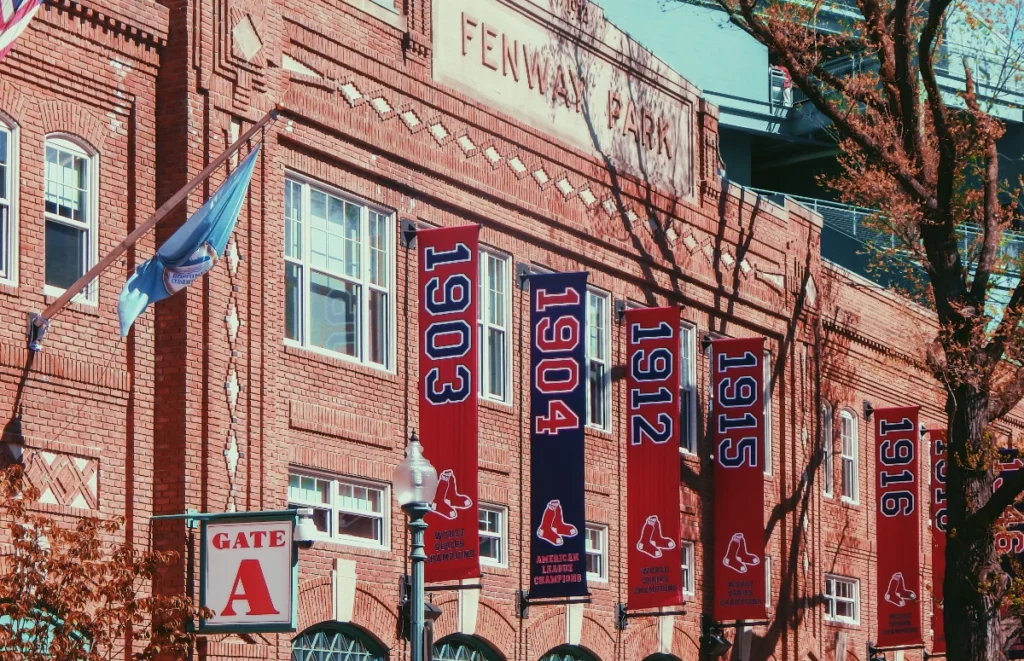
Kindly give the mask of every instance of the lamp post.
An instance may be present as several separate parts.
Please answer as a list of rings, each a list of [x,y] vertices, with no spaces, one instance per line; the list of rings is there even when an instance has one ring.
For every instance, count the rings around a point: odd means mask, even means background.
[[[423,449],[414,431],[406,450],[406,457],[395,469],[393,479],[396,499],[408,517],[408,526],[412,534],[410,558],[412,567],[412,592],[410,601],[411,649],[411,661],[424,661],[424,603],[425,599],[424,576],[424,564],[426,557],[424,550],[424,536],[427,525],[424,519],[434,498],[438,484],[437,470],[423,455]]]

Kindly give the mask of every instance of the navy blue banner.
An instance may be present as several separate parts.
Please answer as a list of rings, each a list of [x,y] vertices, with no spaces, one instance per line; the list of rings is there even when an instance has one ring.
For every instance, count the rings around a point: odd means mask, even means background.
[[[586,421],[586,273],[533,274],[530,278],[531,306],[531,571],[530,598],[553,598],[587,595],[585,540],[584,434]]]

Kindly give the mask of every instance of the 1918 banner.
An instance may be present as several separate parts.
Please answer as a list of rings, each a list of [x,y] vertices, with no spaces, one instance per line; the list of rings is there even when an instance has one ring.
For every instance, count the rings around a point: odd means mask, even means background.
[[[439,484],[428,520],[426,579],[430,581],[446,581],[479,576],[477,483],[478,477],[478,343],[477,339],[478,251],[479,225],[421,230],[417,233],[419,264],[420,391],[419,428],[424,454],[439,471]]]
[[[882,648],[918,645],[922,643],[921,611],[920,542],[921,509],[920,504],[918,407],[875,409],[876,493],[877,586],[880,593],[877,606],[878,628],[877,646]]]
[[[627,360],[628,422],[627,469],[628,560],[628,608],[635,609],[682,604],[681,579],[679,476],[679,309],[674,307],[627,310],[625,314],[628,346]]]
[[[763,338],[744,339],[716,339],[711,346],[713,405],[711,422],[715,449],[714,494],[714,619],[719,622],[737,620],[763,620],[766,616],[766,583],[763,563],[765,540],[763,467],[767,458],[763,457],[764,437],[764,399]]]
[[[585,314],[587,273],[544,273],[530,276],[531,370],[531,569],[530,598],[551,598],[586,595],[585,515],[584,438],[586,409]]]
[[[945,573],[945,561],[947,526],[946,473],[947,452],[945,430],[930,430],[929,437],[931,448],[932,483],[931,487],[932,499],[931,503],[933,608],[932,615],[933,646],[931,653],[936,655],[946,653],[946,647],[944,630],[943,591],[943,584]]]

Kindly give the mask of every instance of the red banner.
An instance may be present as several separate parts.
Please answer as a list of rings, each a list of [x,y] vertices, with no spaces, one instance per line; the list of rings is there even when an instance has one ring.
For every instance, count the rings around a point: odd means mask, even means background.
[[[416,237],[419,259],[419,376],[420,380],[419,431],[425,455],[438,470],[439,484],[432,510],[428,515],[426,580],[430,582],[479,577],[478,468],[478,344],[477,340],[478,250],[479,226],[471,226],[418,230]]]
[[[918,501],[920,493],[918,407],[875,409],[876,467],[877,502],[875,539],[877,544],[878,628],[877,646],[882,648],[922,644],[920,558],[920,509]]]
[[[931,451],[932,482],[931,486],[932,572],[933,598],[932,625],[933,645],[931,654],[944,654],[946,650],[944,627],[943,596],[943,585],[945,573],[945,558],[947,529],[946,490],[946,468],[947,454],[945,430],[930,430],[929,435]]]
[[[764,426],[763,338],[719,339],[712,342],[712,378],[713,396],[712,425],[715,453],[714,488],[714,619],[720,622],[736,620],[764,620],[766,616],[766,592],[764,564],[765,537],[763,468]]]
[[[628,557],[628,608],[639,609],[682,604],[682,581],[680,539],[679,461],[680,380],[679,367],[679,310],[675,307],[626,310],[625,317],[628,336],[627,375],[629,433],[627,451]]]

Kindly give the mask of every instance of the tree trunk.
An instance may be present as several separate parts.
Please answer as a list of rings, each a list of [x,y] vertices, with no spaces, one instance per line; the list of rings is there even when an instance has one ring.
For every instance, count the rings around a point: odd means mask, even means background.
[[[991,497],[995,478],[992,452],[993,444],[986,441],[984,436],[988,422],[988,394],[968,386],[961,386],[947,397],[948,433],[947,500],[948,534],[944,588],[944,617],[949,661],[1001,661],[1005,658],[998,597],[993,588],[1002,589],[1004,577],[995,548],[994,529],[990,528],[971,535],[966,534],[965,521]]]

